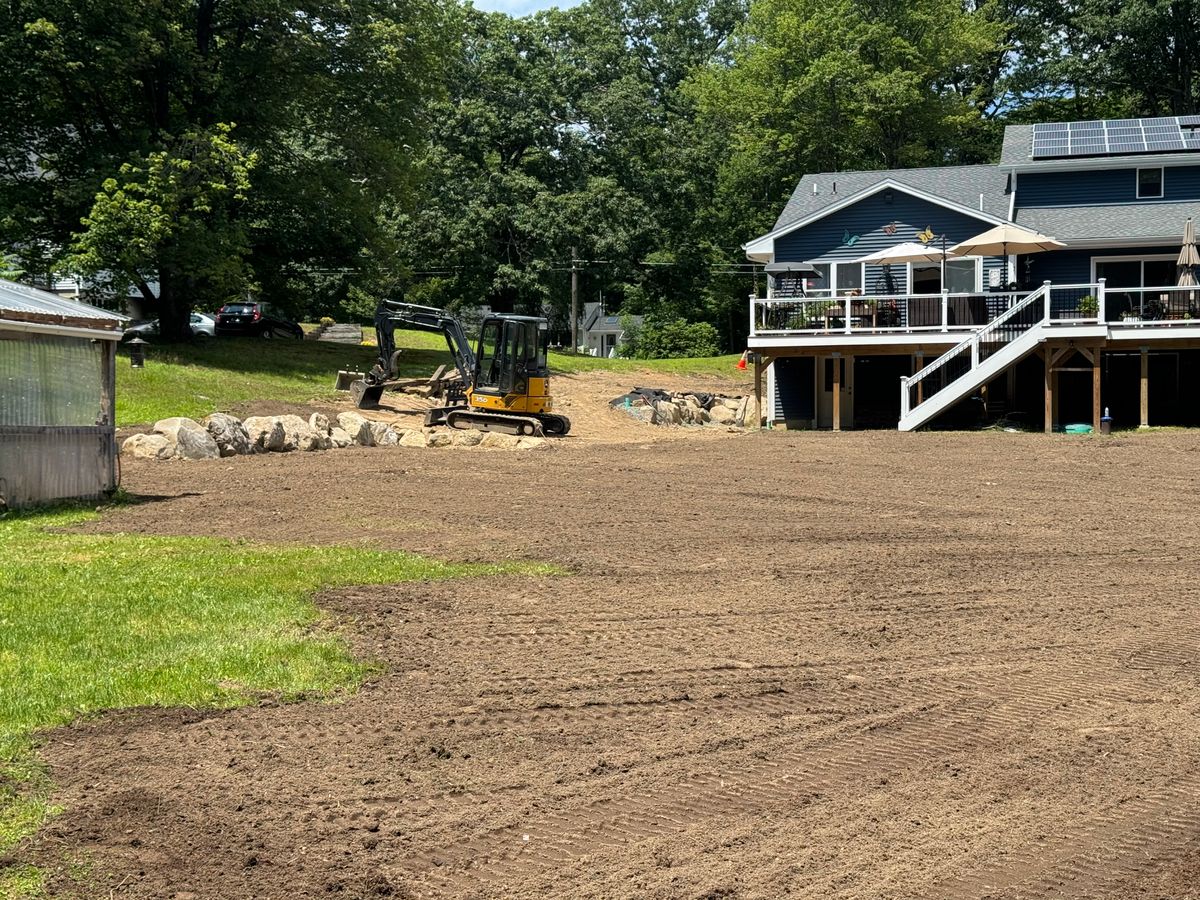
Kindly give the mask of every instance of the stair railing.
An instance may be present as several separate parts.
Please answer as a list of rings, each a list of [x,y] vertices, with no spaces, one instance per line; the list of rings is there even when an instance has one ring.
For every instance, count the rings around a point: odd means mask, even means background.
[[[1050,292],[1050,282],[1048,281],[982,328],[968,337],[913,375],[901,377],[901,419],[906,418],[913,410],[961,377],[976,368],[986,359],[1002,350],[1022,335],[1045,321],[1044,303]]]

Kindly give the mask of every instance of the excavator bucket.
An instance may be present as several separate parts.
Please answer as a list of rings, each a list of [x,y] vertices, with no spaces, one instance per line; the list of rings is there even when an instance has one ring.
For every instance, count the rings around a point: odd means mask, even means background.
[[[358,409],[370,409],[377,408],[381,399],[384,389],[384,384],[368,385],[365,380],[359,379],[351,383],[350,388],[351,395]]]
[[[356,381],[364,378],[364,373],[360,372],[345,370],[339,370],[336,377],[335,386],[335,391],[345,391],[350,390],[352,384]]]

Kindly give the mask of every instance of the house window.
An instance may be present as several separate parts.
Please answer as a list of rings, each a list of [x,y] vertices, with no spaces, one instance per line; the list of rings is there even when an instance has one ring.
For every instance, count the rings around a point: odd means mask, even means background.
[[[1137,199],[1151,199],[1163,197],[1163,168],[1138,168],[1137,173]]]
[[[950,258],[945,261],[946,290],[952,293],[974,293],[977,289],[977,275],[979,260],[974,258],[966,259]],[[939,293],[942,289],[941,277],[942,265],[940,261],[935,263],[912,264],[912,294],[926,294]]]
[[[836,294],[840,296],[848,294],[852,291],[863,292],[863,265],[859,263],[838,263],[834,265]]]

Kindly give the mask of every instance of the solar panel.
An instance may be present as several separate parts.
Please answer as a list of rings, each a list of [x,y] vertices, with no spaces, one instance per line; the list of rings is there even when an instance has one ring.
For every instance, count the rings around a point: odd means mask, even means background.
[[[1129,154],[1161,153],[1200,150],[1200,115],[1176,117],[1161,117],[1142,119],[1102,120],[1066,123],[1042,123],[1034,125],[1031,157],[1035,159],[1063,158]]]

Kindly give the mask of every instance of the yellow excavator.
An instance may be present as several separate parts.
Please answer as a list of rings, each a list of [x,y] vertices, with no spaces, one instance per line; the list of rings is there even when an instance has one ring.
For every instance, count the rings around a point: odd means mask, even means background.
[[[359,408],[376,408],[388,383],[396,377],[400,351],[395,347],[394,331],[398,328],[443,333],[455,362],[459,379],[446,390],[447,405],[428,410],[424,424],[466,429],[472,428],[525,436],[565,436],[570,430],[569,418],[552,412],[547,355],[549,326],[546,318],[510,315],[490,315],[481,324],[477,351],[473,351],[461,322],[446,310],[384,299],[377,305],[375,321],[379,358],[364,378],[351,383],[351,392]]]

